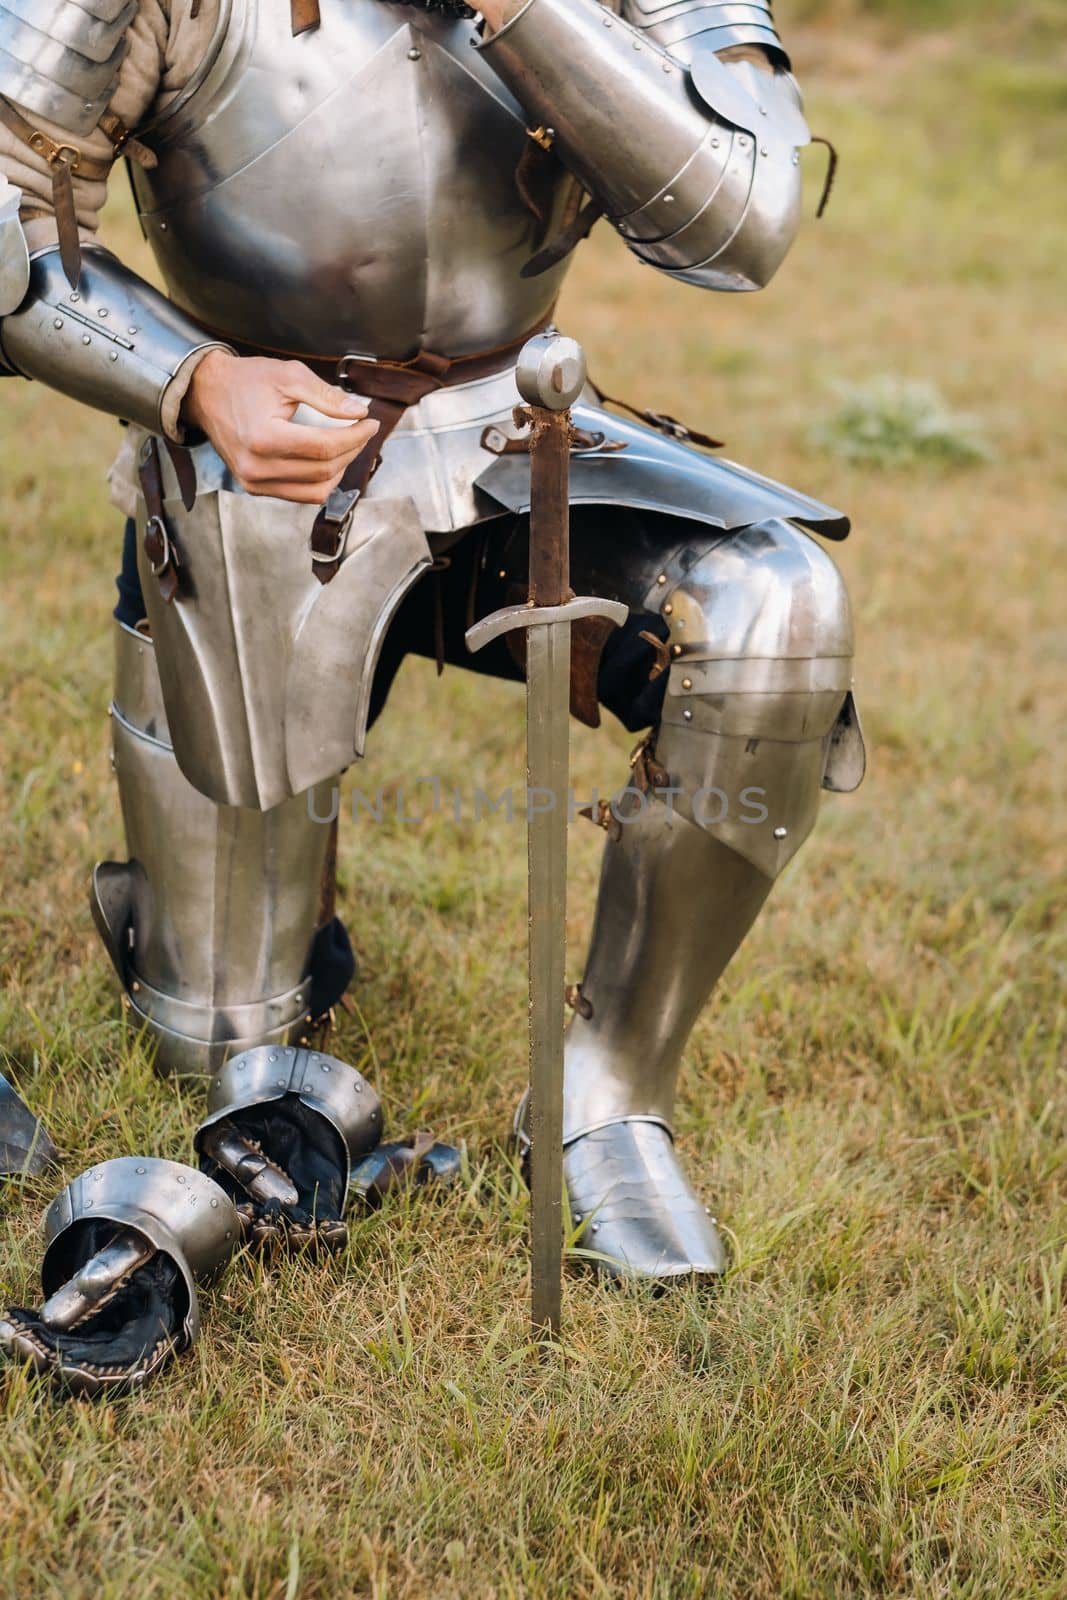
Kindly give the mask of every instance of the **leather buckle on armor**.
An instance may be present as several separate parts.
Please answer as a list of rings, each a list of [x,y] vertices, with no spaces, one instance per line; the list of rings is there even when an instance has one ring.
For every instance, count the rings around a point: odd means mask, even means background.
[[[333,491],[317,513],[309,538],[309,545],[312,555],[312,570],[322,584],[328,583],[337,573],[346,547],[356,507],[362,491],[360,487],[347,489],[340,486]]]
[[[379,364],[377,357],[357,354],[347,354],[338,360],[334,382],[340,387],[349,392],[353,392],[353,376],[350,370],[351,366],[376,368]]]
[[[178,569],[181,564],[179,552],[164,515],[162,475],[158,443],[154,436],[149,436],[142,447],[138,473],[147,515],[143,546],[153,574],[157,579],[162,599],[169,605],[176,599],[179,588]]]

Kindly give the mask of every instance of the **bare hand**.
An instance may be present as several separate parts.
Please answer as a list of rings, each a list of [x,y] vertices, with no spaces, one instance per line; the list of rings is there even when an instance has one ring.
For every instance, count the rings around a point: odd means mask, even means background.
[[[239,358],[224,350],[211,350],[198,365],[184,401],[182,419],[201,429],[248,493],[308,504],[321,504],[338,483],[347,466],[376,433],[380,424],[367,418],[364,402],[323,381],[301,362],[253,357]],[[294,423],[291,419],[302,402],[331,418],[349,420],[350,426],[326,428]]]

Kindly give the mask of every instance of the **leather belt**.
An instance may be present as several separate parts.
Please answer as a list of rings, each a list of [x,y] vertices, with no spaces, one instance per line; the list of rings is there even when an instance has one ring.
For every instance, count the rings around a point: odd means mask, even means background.
[[[512,365],[526,341],[549,324],[551,312],[517,339],[487,351],[451,358],[424,349],[403,363],[355,355],[320,357],[248,345],[220,333],[239,354],[301,361],[326,382],[368,398],[368,416],[380,424],[377,434],[347,466],[341,481],[318,512],[311,534],[313,569],[320,582],[329,583],[339,569],[355,508],[379,461],[384,444],[408,408],[435,391],[495,375]]]

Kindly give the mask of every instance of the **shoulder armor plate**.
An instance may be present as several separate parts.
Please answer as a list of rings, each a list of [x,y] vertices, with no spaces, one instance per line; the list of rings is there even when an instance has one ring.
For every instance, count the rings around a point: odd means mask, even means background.
[[[90,135],[114,93],[127,47],[126,32],[137,11],[137,0],[0,0],[0,93],[30,111],[56,123],[75,136]]]
[[[683,59],[688,56],[683,42],[699,35],[715,51],[746,44],[760,46],[788,64],[768,0],[623,0],[622,15],[634,27],[651,32],[661,45],[671,49]]]

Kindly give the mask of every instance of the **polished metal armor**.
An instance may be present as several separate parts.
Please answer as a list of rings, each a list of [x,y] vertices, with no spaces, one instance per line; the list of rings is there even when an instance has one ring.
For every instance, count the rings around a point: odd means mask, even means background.
[[[221,1188],[197,1169],[169,1160],[138,1156],[126,1156],[107,1161],[80,1174],[49,1206],[44,1219],[45,1252],[42,1264],[42,1287],[47,1297],[69,1280],[81,1260],[78,1235],[82,1225],[104,1219],[145,1238],[153,1248],[171,1258],[186,1285],[182,1321],[184,1348],[194,1343],[200,1329],[196,1282],[210,1283],[222,1271],[241,1239],[240,1222],[232,1202]]]
[[[406,358],[419,350],[455,357],[511,344],[551,312],[566,262],[533,271],[587,190],[640,260],[700,287],[746,291],[769,281],[797,229],[800,153],[809,136],[767,0],[531,0],[489,38],[475,24],[365,0],[321,0],[322,25],[293,39],[287,7],[256,0],[224,0],[216,36],[186,91],[139,132],[159,161],[133,174],[142,221],[176,309],[165,314],[149,291],[97,252],[87,254],[89,306],[62,296],[57,263],[41,255],[11,312],[26,267],[17,237],[0,232],[0,346],[9,365],[157,430],[168,385],[186,358],[211,339],[298,355]],[[310,511],[243,494],[210,444],[194,449],[200,498],[189,512],[165,461],[165,510],[185,562],[186,587],[169,607],[141,569],[163,685],[147,640],[122,633],[114,744],[132,861],[97,872],[98,918],[136,1014],[158,1036],[163,1067],[215,1071],[234,1048],[298,1037],[326,829],[309,819],[304,791],[361,753],[370,680],[387,620],[437,548],[477,521],[529,508],[528,459],[482,446],[507,439],[516,390],[511,371],[430,395],[406,412],[356,510],[337,577],[323,590],[310,573]],[[679,1056],[691,1025],[782,868],[812,827],[821,787],[851,789],[862,777],[863,746],[850,689],[851,622],[835,566],[799,526],[844,538],[846,519],[802,494],[605,411],[590,391],[574,414],[591,439],[572,459],[571,496],[578,503],[642,508],[678,517],[678,548],[633,555],[619,599],[670,624],[664,718],[641,762],[648,781],[620,796],[606,849],[592,948],[567,1049],[565,1174],[583,1246],[615,1270],[666,1278],[723,1271],[723,1242],[676,1160],[671,1120]],[[124,7],[115,0],[0,0],[0,92],[78,133],[94,126],[121,56]],[[113,306],[139,334],[131,351],[82,325]],[[63,19],[44,48],[21,25],[53,15]],[[738,47],[765,52],[768,69],[733,55]]]
[[[217,807],[199,793],[179,771],[171,746],[151,639],[117,623],[115,696],[111,707],[113,751],[130,857],[127,863],[100,863],[93,878],[93,912],[121,981],[130,1021],[146,1031],[163,1074],[196,1075],[215,1073],[230,1053],[255,1044],[299,1039],[307,1031],[311,948],[316,930],[329,829],[314,818],[304,794],[267,812]]]
[[[308,545],[314,509],[244,495],[209,442],[193,450],[200,492],[193,510],[186,510],[172,465],[163,463],[166,516],[181,551],[189,593],[174,605],[166,605],[141,542],[142,581],[159,661],[170,730],[179,764],[192,783],[221,804],[266,809],[335,776],[363,752],[371,680],[385,630],[402,597],[432,561],[426,533],[449,534],[493,516],[529,508],[529,463],[525,455],[490,456],[480,442],[488,426],[501,438],[514,431],[510,415],[518,395],[512,372],[431,395],[406,412],[355,516],[336,579],[324,588],[314,576]],[[574,408],[574,421],[596,441],[572,459],[570,496],[575,504],[618,504],[671,512],[715,529],[739,530],[770,517],[791,517],[831,537],[843,537],[848,522],[833,509],[727,461],[695,452],[676,440],[608,413],[591,394]]]
[[[346,1191],[353,1164],[379,1144],[383,1126],[382,1105],[374,1089],[358,1071],[325,1052],[299,1048],[264,1045],[233,1056],[212,1080],[208,1088],[207,1115],[198,1128],[194,1142],[199,1154],[208,1130],[248,1108],[262,1106],[291,1095],[330,1124],[340,1137],[344,1158],[344,1187]]]
[[[189,357],[218,345],[157,292],[100,247],[85,250],[78,289],[70,287],[57,248],[35,252],[30,265],[29,290],[14,313],[0,320],[0,356],[13,371],[39,380],[85,404],[108,411],[121,410],[122,416],[155,432],[162,432],[162,409],[168,385]]]
[[[0,92],[20,105],[76,135],[92,134],[117,87],[121,65],[128,47],[127,31],[137,11],[137,0],[2,0],[0,7]]]
[[[668,48],[647,8],[635,7],[643,25],[636,29],[595,0],[528,0],[516,16],[483,43],[483,54],[539,123],[552,129],[556,147],[639,258],[691,283],[722,290],[749,290],[765,286],[790,246],[799,220],[799,151],[810,139],[794,81],[784,68],[765,73],[748,62],[724,64],[714,52],[745,38],[722,33],[711,16],[708,35],[697,31],[702,14],[722,16],[723,7],[691,7],[684,13],[688,35],[672,37]],[[596,81],[579,64],[597,62]]]

